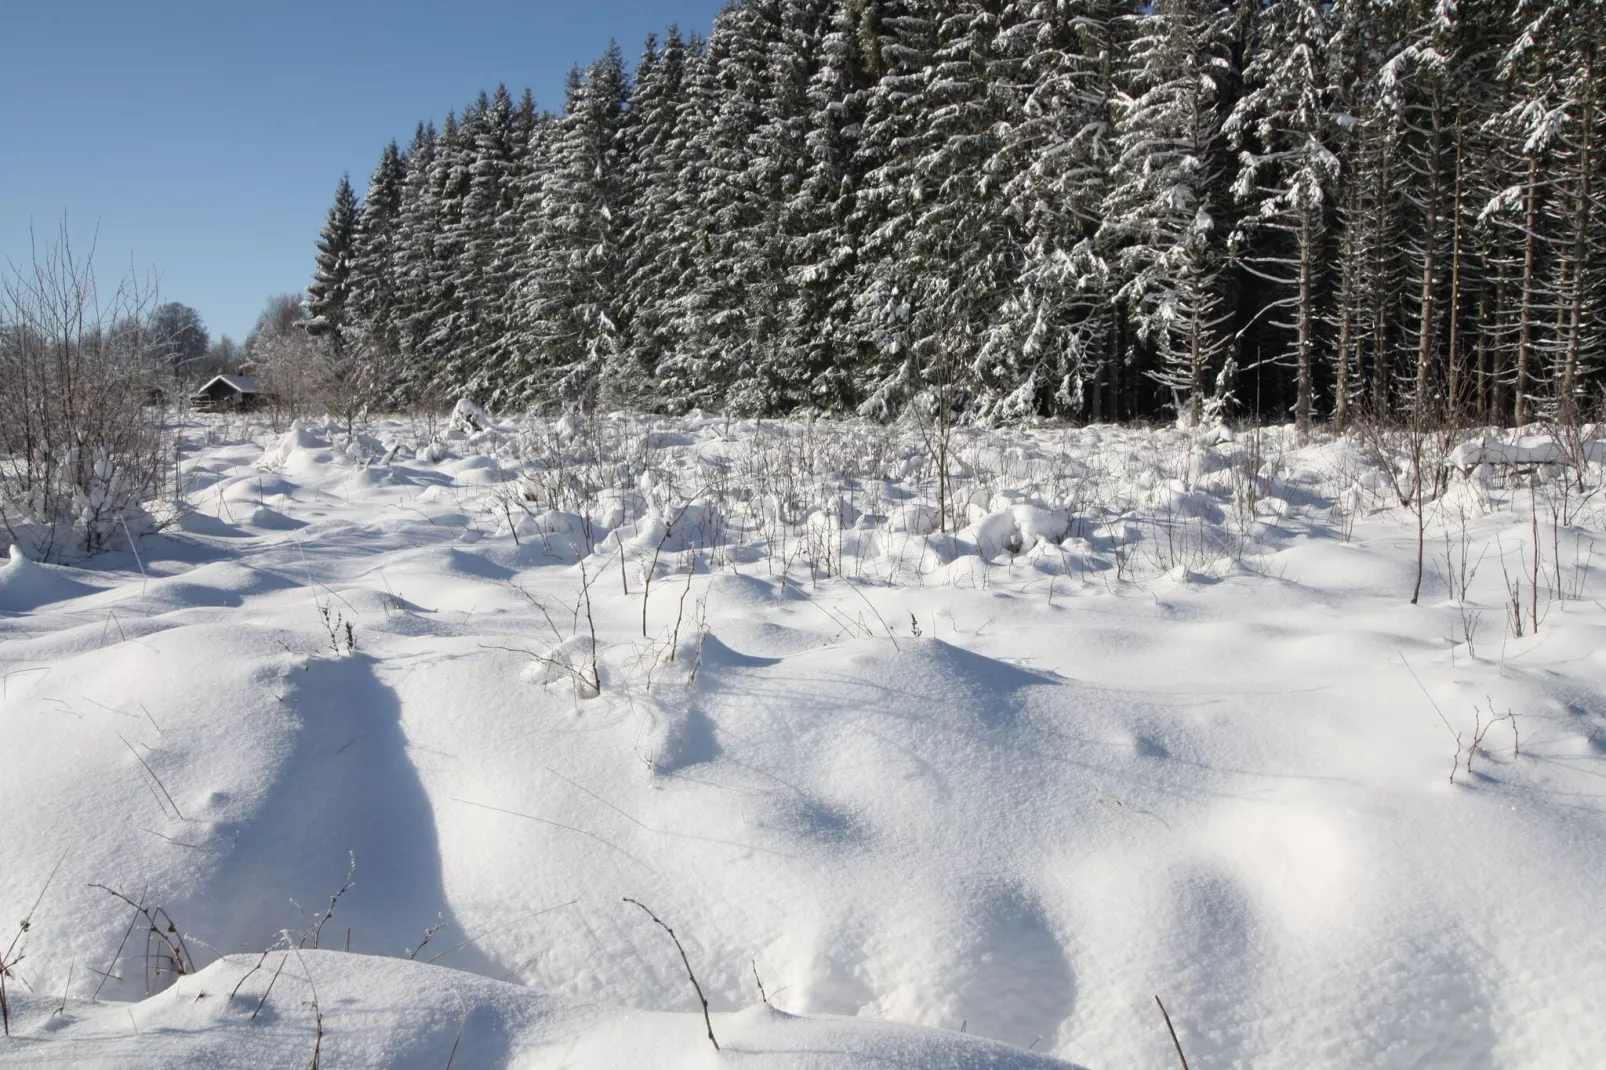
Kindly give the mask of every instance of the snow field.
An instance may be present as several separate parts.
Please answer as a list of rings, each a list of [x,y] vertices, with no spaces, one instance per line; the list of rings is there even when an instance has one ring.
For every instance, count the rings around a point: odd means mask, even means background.
[[[223,420],[192,428],[180,527],[73,571],[14,558],[0,573],[3,646],[0,910],[32,914],[9,990],[16,1034],[0,1060],[115,1066],[305,1062],[316,1043],[330,1065],[444,1065],[455,1043],[460,1065],[1048,1066],[1043,1054],[1096,1067],[1168,1065],[1175,1057],[1152,997],[1164,997],[1192,1065],[1586,1066],[1606,1037],[1594,1008],[1606,994],[1597,927],[1606,905],[1601,591],[1591,543],[1605,529],[1598,463],[1585,457],[1584,493],[1545,472],[1536,491],[1475,464],[1429,503],[1424,598],[1412,607],[1416,519],[1391,498],[1401,461],[1351,440],[1101,428],[957,433],[952,481],[937,485],[922,435],[850,424],[603,419],[480,423],[427,439],[396,421],[351,444],[315,425],[279,435]],[[123,903],[95,883],[166,911],[197,971],[177,978]],[[684,942],[727,1054],[712,1051],[674,944],[624,897],[648,904]],[[1532,601],[1534,511],[1540,519],[1539,599]],[[1507,609],[1515,577],[1526,616],[1520,637]]]

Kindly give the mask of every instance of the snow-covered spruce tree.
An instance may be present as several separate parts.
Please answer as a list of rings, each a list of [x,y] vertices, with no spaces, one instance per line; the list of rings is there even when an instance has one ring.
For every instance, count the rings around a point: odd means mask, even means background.
[[[553,120],[552,114],[539,111],[528,88],[512,111],[509,138],[510,159],[500,181],[497,214],[491,230],[491,272],[495,277],[498,305],[488,311],[496,326],[494,333],[482,327],[486,337],[486,351],[469,372],[464,392],[499,408],[524,403],[515,386],[520,361],[528,349],[516,294],[528,272],[533,239],[540,217],[540,187],[545,175],[547,133]]]
[[[553,141],[560,117],[543,110],[532,117],[513,180],[511,218],[503,238],[507,245],[505,253],[512,272],[512,285],[509,297],[509,333],[504,343],[505,365],[496,371],[498,382],[492,387],[502,404],[533,405],[539,400],[530,392],[539,390],[542,382],[535,372],[540,346],[534,332],[538,326],[530,314],[532,280],[539,274],[543,265],[546,193]]]
[[[1230,403],[1234,375],[1227,361],[1233,341],[1227,288],[1226,161],[1222,122],[1231,103],[1224,92],[1235,73],[1232,60],[1237,18],[1232,7],[1219,0],[1161,0],[1145,13],[1128,16],[1134,34],[1117,79],[1115,139],[1117,148],[1100,236],[1116,263],[1122,280],[1116,296],[1128,307],[1140,339],[1153,347],[1159,362],[1151,377],[1174,394],[1179,419],[1195,426]]]
[[[318,240],[314,277],[307,289],[306,306],[309,314],[306,330],[315,337],[327,336],[338,351],[343,344],[345,332],[349,325],[354,249],[358,217],[357,201],[348,176],[343,175],[337,187],[335,199],[329,210]]]
[[[1514,26],[1507,4],[1466,5],[1437,19],[1449,41],[1449,72],[1445,84],[1449,144],[1447,209],[1451,215],[1446,230],[1440,289],[1439,348],[1443,351],[1445,418],[1452,423],[1474,417],[1481,422],[1488,420],[1491,378],[1488,366],[1488,349],[1497,337],[1498,272],[1490,271],[1509,238],[1480,223],[1480,212],[1504,183],[1498,146],[1491,134],[1491,124],[1502,108],[1497,73],[1501,54],[1509,48]]]
[[[530,273],[522,279],[516,295],[530,349],[522,354],[513,391],[528,403],[592,406],[607,367],[624,355],[617,310],[623,263],[619,239],[624,227],[623,122],[629,89],[620,51],[614,46],[583,73],[571,72],[565,114],[550,130],[541,189],[541,212],[531,247]]]
[[[1437,3],[1421,26],[1414,27],[1405,47],[1386,61],[1379,73],[1385,119],[1397,132],[1397,156],[1402,169],[1399,209],[1390,239],[1402,252],[1410,303],[1398,336],[1402,341],[1401,364],[1407,375],[1410,419],[1416,427],[1443,411],[1432,395],[1438,384],[1438,325],[1445,302],[1443,265],[1448,259],[1453,221],[1453,109],[1449,100],[1461,34],[1455,6]]]
[[[434,198],[429,179],[435,167],[437,137],[433,124],[420,123],[407,150],[394,255],[397,294],[396,327],[401,358],[397,376],[387,387],[387,402],[396,407],[420,401],[430,377],[424,342],[429,332],[427,309],[436,227]]]
[[[623,223],[621,282],[618,309],[624,325],[624,351],[605,370],[598,401],[605,407],[658,408],[664,403],[654,388],[653,373],[669,345],[666,295],[675,276],[685,268],[678,262],[674,229],[680,217],[676,182],[686,143],[676,120],[684,96],[688,46],[677,29],[671,26],[661,46],[655,37],[649,37],[636,67],[630,108],[625,116],[623,132],[624,198],[627,212]]]
[[[426,288],[418,314],[428,330],[419,344],[427,377],[423,386],[426,393],[445,397],[460,391],[463,384],[455,378],[451,360],[467,336],[463,292],[466,233],[462,224],[470,181],[472,108],[466,110],[461,122],[453,111],[448,113],[438,137],[428,181],[433,225]]]
[[[491,396],[492,385],[499,381],[511,327],[507,300],[514,281],[512,266],[502,258],[508,244],[505,231],[514,222],[510,214],[519,141],[514,103],[504,85],[488,97],[482,93],[475,107],[465,113],[462,126],[468,180],[454,244],[461,250],[457,278],[461,315],[457,346],[448,356],[442,375],[454,389],[493,401],[502,400]]]
[[[655,408],[677,413],[693,409],[717,409],[722,397],[722,377],[704,365],[702,352],[694,347],[699,325],[711,313],[703,279],[713,247],[712,222],[702,215],[701,204],[709,164],[707,130],[718,104],[716,63],[708,41],[695,38],[688,43],[680,99],[676,104],[670,148],[663,163],[670,188],[657,196],[664,220],[660,261],[639,301],[651,317],[654,387],[659,400]],[[631,278],[643,277],[639,269]]]
[[[764,123],[772,93],[770,59],[781,48],[780,0],[757,0],[727,7],[716,19],[702,70],[701,127],[691,134],[702,180],[693,193],[696,214],[707,229],[705,249],[694,260],[695,284],[680,298],[678,351],[664,371],[687,382],[694,396],[706,397],[711,390],[726,411],[764,415],[776,401],[764,364],[766,331],[768,310],[749,298],[770,281],[763,230],[773,217],[760,188],[753,145]]]
[[[862,398],[858,413],[878,420],[893,417],[920,386],[920,372],[913,348],[913,290],[917,271],[910,257],[927,187],[915,170],[912,148],[926,135],[925,72],[935,48],[934,4],[920,0],[865,0],[860,23],[861,42],[868,40],[866,62],[881,75],[866,96],[865,115],[852,166],[862,177],[847,225],[862,237],[853,271],[844,279],[854,300],[853,333],[863,340],[862,362],[855,370]]]
[[[1564,19],[1552,20],[1550,15],[1567,13],[1554,5],[1540,9],[1523,7],[1514,10],[1518,31],[1501,58],[1498,72],[1504,92],[1503,108],[1487,125],[1501,160],[1503,185],[1483,209],[1480,220],[1499,236],[1495,240],[1504,253],[1499,262],[1499,313],[1503,328],[1498,333],[1497,361],[1502,395],[1501,416],[1509,410],[1511,422],[1521,425],[1533,419],[1548,402],[1556,369],[1550,361],[1566,301],[1551,270],[1559,234],[1553,203],[1558,194],[1560,135],[1567,114],[1558,88],[1566,58]]]
[[[1343,0],[1327,13],[1332,31],[1328,52],[1332,84],[1341,91],[1334,103],[1335,134],[1342,163],[1339,190],[1333,209],[1334,240],[1332,250],[1336,262],[1330,276],[1337,284],[1326,309],[1325,329],[1332,346],[1332,423],[1341,428],[1347,425],[1363,395],[1362,352],[1365,327],[1372,306],[1368,217],[1366,210],[1371,185],[1362,164],[1371,131],[1361,118],[1367,107],[1370,46],[1364,0]]]
[[[1001,416],[1043,412],[1073,417],[1102,416],[1097,397],[1101,373],[1113,350],[1109,264],[1093,240],[1099,226],[1113,149],[1109,139],[1116,23],[1110,0],[1012,0],[1003,14],[1005,46],[1020,58],[1021,97],[1002,135],[1001,156],[1008,158],[1011,176],[1003,189],[1023,240],[1021,272],[999,315],[1016,348],[1015,391],[999,409]]]
[[[1017,230],[1004,191],[1011,177],[1000,149],[999,127],[1008,120],[1020,82],[1019,59],[998,49],[1001,25],[993,5],[977,0],[949,4],[937,24],[936,47],[925,73],[921,99],[927,122],[913,166],[922,193],[910,243],[915,350],[921,380],[944,407],[961,405],[982,420],[992,419],[1018,389],[1018,340],[999,324],[997,313],[1019,274],[1021,253]]]
[[[793,213],[809,173],[810,85],[826,26],[827,0],[786,0],[776,6],[778,19],[761,96],[761,119],[748,149],[747,185],[760,206],[757,223],[745,243],[753,252],[744,284],[745,318],[754,369],[745,410],[764,414],[783,413],[809,403],[819,367],[808,359],[811,347],[795,345],[789,317],[794,311],[794,266],[803,255],[798,243],[809,230],[808,220]]]
[[[1231,143],[1241,154],[1233,193],[1247,209],[1233,235],[1244,268],[1276,292],[1259,311],[1289,333],[1290,354],[1260,354],[1259,359],[1290,357],[1296,371],[1295,422],[1300,432],[1308,432],[1314,413],[1313,369],[1317,361],[1317,336],[1326,233],[1341,171],[1335,148],[1341,132],[1335,106],[1341,90],[1331,81],[1332,6],[1317,0],[1274,0],[1256,10],[1244,73],[1247,89],[1225,123]]]
[[[845,411],[856,402],[855,369],[861,361],[861,340],[853,328],[852,292],[846,281],[853,276],[862,237],[855,226],[858,179],[854,166],[855,149],[864,119],[869,87],[873,84],[873,65],[864,50],[865,36],[859,31],[868,10],[863,2],[835,4],[819,41],[819,62],[807,86],[806,171],[785,208],[788,234],[788,298],[782,329],[782,350],[793,355],[787,375],[790,391],[804,403],[829,411]]]
[[[1347,135],[1343,190],[1338,211],[1340,272],[1336,335],[1334,419],[1346,424],[1361,410],[1379,420],[1391,413],[1404,303],[1401,298],[1408,284],[1396,231],[1402,211],[1399,189],[1404,180],[1399,157],[1400,130],[1392,91],[1379,76],[1379,65],[1408,41],[1413,14],[1388,0],[1350,0],[1333,13],[1343,23],[1334,56],[1343,73],[1338,78],[1349,90],[1344,120]]]
[[[401,208],[408,163],[395,141],[388,143],[373,173],[358,212],[351,277],[350,317],[353,328],[384,366],[387,380],[396,380],[401,343],[401,300],[398,253],[401,237]]]

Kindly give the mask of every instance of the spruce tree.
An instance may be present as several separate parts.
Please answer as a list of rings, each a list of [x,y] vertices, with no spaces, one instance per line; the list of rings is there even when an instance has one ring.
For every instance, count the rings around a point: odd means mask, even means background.
[[[1256,10],[1244,75],[1249,88],[1225,122],[1231,143],[1241,153],[1233,192],[1247,210],[1232,236],[1245,269],[1268,286],[1265,317],[1285,335],[1296,377],[1295,420],[1301,432],[1308,431],[1314,412],[1314,373],[1327,232],[1340,177],[1340,165],[1335,149],[1341,130],[1335,117],[1338,89],[1332,83],[1330,6],[1318,0],[1274,0]],[[1261,352],[1260,359],[1279,359],[1285,354]]]
[[[335,200],[328,213],[317,243],[316,266],[313,280],[308,286],[305,304],[308,312],[307,329],[310,335],[328,337],[338,352],[343,345],[349,323],[354,248],[358,218],[358,204],[348,176],[343,175],[337,187]]]
[[[618,299],[622,262],[619,238],[624,222],[622,159],[623,123],[629,88],[620,52],[615,45],[583,73],[571,72],[565,114],[551,129],[542,181],[540,215],[533,232],[531,269],[517,293],[528,344],[510,389],[527,401],[592,406],[607,367],[624,351],[615,304]]]
[[[352,322],[365,341],[393,372],[401,346],[399,255],[401,239],[401,211],[408,164],[394,140],[387,145],[372,176],[358,213],[354,244],[350,305]]]
[[[1229,404],[1235,371],[1230,363],[1232,311],[1226,286],[1227,234],[1223,120],[1230,103],[1224,91],[1233,77],[1234,11],[1220,0],[1162,0],[1148,13],[1131,17],[1135,34],[1118,79],[1115,132],[1117,149],[1100,237],[1112,251],[1122,279],[1116,296],[1128,307],[1140,340],[1152,347],[1157,361],[1149,376],[1174,395],[1178,418],[1194,426]]]

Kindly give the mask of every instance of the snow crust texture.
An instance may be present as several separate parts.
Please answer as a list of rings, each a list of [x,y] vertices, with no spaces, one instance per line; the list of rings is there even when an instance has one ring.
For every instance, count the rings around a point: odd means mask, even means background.
[[[395,421],[348,440],[315,423],[284,432],[223,419],[191,428],[184,469],[190,506],[170,531],[71,571],[12,557],[0,570],[0,919],[28,918],[5,989],[11,1021],[0,1065],[219,1067],[306,1064],[316,1047],[325,1066],[996,1067],[1173,1065],[1159,994],[1193,1066],[1589,1067],[1605,1048],[1606,618],[1593,545],[1606,529],[1599,460],[1492,430],[1460,452],[1424,500],[1426,578],[1415,606],[1416,515],[1398,503],[1402,456],[1345,439],[1105,429],[956,432],[949,479],[931,478],[928,436],[860,425],[611,418],[500,422],[479,409],[440,434]],[[713,1011],[714,1050],[676,945],[628,896],[673,927]]]

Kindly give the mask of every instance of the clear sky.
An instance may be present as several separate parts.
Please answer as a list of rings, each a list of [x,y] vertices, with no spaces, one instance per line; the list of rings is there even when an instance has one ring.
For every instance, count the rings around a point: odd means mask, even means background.
[[[706,33],[724,0],[327,0],[0,0],[0,261],[27,259],[30,222],[42,239],[52,236],[64,212],[78,246],[98,235],[97,270],[103,281],[133,265],[159,275],[161,298],[195,306],[213,334],[243,339],[269,294],[304,288],[311,271],[313,244],[341,173],[349,171],[360,195],[386,141],[405,142],[420,119],[437,120],[503,81],[516,94],[529,85],[541,107],[559,110],[567,69],[596,58],[613,38],[633,61],[647,33],[677,21],[686,32]]]

